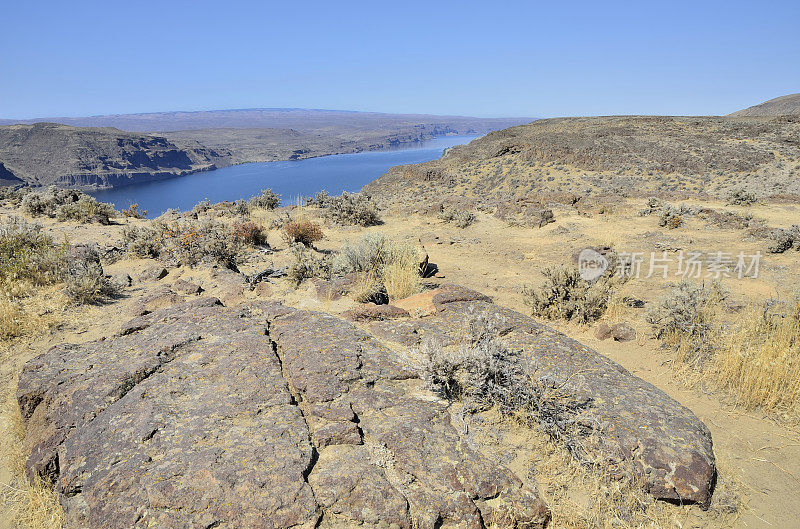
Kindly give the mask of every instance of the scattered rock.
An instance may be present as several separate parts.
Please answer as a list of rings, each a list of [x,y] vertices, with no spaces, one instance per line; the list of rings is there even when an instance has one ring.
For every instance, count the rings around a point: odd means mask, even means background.
[[[145,315],[158,309],[168,307],[183,302],[185,299],[177,294],[168,287],[164,286],[151,291],[139,298],[133,307],[132,313],[136,316]]]
[[[623,322],[615,324],[611,327],[611,334],[615,341],[630,341],[636,339],[636,332],[634,328],[628,324]]]
[[[604,322],[599,324],[596,328],[594,332],[594,336],[599,340],[604,340],[610,338],[613,334],[612,328],[606,323]]]
[[[645,301],[633,297],[627,296],[622,298],[622,302],[627,306],[633,308],[645,308]]]
[[[254,290],[257,296],[262,297],[270,297],[273,293],[273,289],[271,284],[265,281],[262,281],[256,285]]]
[[[195,295],[199,294],[204,291],[200,286],[194,283],[182,279],[178,279],[172,284],[172,289],[180,293],[188,295]]]
[[[377,321],[407,317],[410,315],[408,311],[402,308],[392,305],[385,304],[383,305],[377,305],[369,303],[364,303],[344,312],[342,316],[351,321]]]
[[[147,269],[140,274],[138,278],[139,282],[157,281],[165,278],[168,274],[168,270],[161,266],[155,266]]]
[[[133,281],[130,275],[126,273],[121,273],[117,274],[114,274],[107,276],[112,282],[123,287],[129,287],[133,285]]]

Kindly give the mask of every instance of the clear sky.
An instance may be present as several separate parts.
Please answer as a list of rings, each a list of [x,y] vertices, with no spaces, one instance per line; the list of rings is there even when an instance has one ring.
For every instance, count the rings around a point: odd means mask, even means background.
[[[543,116],[625,114],[723,114],[784,94],[800,92],[800,0],[772,1],[549,1],[369,1],[169,1],[2,1],[0,11],[0,117],[15,118],[161,111],[264,107],[292,107],[491,116]]]

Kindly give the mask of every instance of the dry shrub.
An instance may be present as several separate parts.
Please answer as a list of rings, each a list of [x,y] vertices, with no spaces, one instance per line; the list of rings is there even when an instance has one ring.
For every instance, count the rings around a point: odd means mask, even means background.
[[[307,219],[299,218],[288,221],[283,227],[284,233],[287,239],[291,243],[300,243],[309,246],[325,237],[321,227],[318,223]]]
[[[372,226],[380,224],[380,218],[377,210],[370,197],[357,193],[352,194],[345,192],[339,196],[327,197],[324,203],[326,218],[337,224],[344,225]]]
[[[66,262],[65,285],[64,292],[72,301],[78,304],[96,304],[118,296],[121,291],[121,287],[106,277],[95,248],[85,246],[72,249],[68,253]]]
[[[128,218],[143,219],[147,217],[148,211],[146,210],[140,210],[138,203],[132,203],[128,208],[121,211],[124,217]]]
[[[209,219],[178,218],[172,221],[157,221],[147,227],[128,227],[123,232],[122,246],[131,254],[144,258],[155,258],[189,266],[193,266],[201,262],[207,262],[221,265],[234,270],[241,257],[242,245],[234,235],[230,226],[215,220]]]
[[[546,281],[537,289],[526,288],[523,292],[526,298],[524,302],[531,307],[533,314],[550,319],[560,319],[588,323],[596,320],[602,316],[605,312],[615,284],[615,280],[605,275],[592,282],[587,281],[582,278],[577,268],[568,266],[549,267],[542,271]]]
[[[702,286],[683,280],[647,312],[647,321],[652,325],[654,337],[677,350],[679,363],[700,369],[713,352],[712,347],[714,333],[718,324],[718,313],[719,303],[728,296],[721,283],[715,282],[708,287]]]
[[[267,234],[261,226],[251,221],[243,221],[241,222],[235,222],[232,227],[232,234],[237,241],[243,244],[254,246],[267,246]]]
[[[735,205],[745,206],[749,206],[754,205],[757,201],[755,194],[746,191],[742,188],[731,191],[728,197],[728,204]]]
[[[293,259],[288,269],[288,277],[298,286],[306,279],[317,277],[325,278],[329,278],[331,271],[331,264],[327,256],[320,258],[316,258],[308,247],[300,243],[294,243],[290,248],[292,253]]]

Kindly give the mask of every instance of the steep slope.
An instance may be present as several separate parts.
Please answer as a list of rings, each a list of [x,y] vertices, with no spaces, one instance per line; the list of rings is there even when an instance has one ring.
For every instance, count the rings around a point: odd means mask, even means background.
[[[800,93],[796,93],[778,97],[733,113],[728,116],[739,117],[772,116],[800,115]]]
[[[214,168],[219,165],[227,165],[227,153],[207,149],[195,143],[180,147],[162,137],[130,133],[110,128],[80,128],[50,123],[39,123],[32,125],[16,125],[0,128],[0,162],[19,180],[31,185],[53,185],[75,187],[107,187],[177,176]]]
[[[548,119],[491,133],[466,145],[449,149],[441,159],[423,164],[396,167],[364,188],[369,193],[418,201],[422,197],[461,196],[484,202],[504,197],[521,197],[542,193],[603,194],[704,193],[720,195],[741,187],[763,195],[800,192],[800,119],[791,117],[773,118],[736,118],[617,116],[613,117]]]
[[[0,186],[12,186],[25,183],[21,179],[17,177],[10,171],[0,162]]]

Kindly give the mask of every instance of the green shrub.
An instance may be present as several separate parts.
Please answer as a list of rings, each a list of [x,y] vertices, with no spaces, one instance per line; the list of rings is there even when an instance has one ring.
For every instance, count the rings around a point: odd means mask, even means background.
[[[0,225],[0,285],[11,286],[12,283],[26,281],[38,286],[56,283],[61,279],[63,270],[65,250],[65,245],[56,245],[49,236],[41,232],[41,227],[30,223],[18,217],[12,217]]]
[[[373,226],[381,223],[376,207],[368,196],[363,195],[359,193],[353,194],[345,192],[342,195],[328,198],[326,202],[325,213],[326,218],[337,224],[344,225]]]
[[[280,204],[280,195],[276,194],[270,188],[265,190],[262,190],[260,194],[250,198],[247,202],[250,208],[255,209],[276,209]]]
[[[96,304],[119,295],[121,287],[113,282],[105,275],[96,250],[90,247],[82,246],[70,250],[67,255],[67,263],[64,281],[65,285],[64,292],[72,301],[78,304]]]
[[[526,297],[525,301],[532,309],[533,314],[550,319],[574,320],[580,323],[587,323],[597,320],[605,313],[614,284],[614,279],[604,275],[593,282],[588,282],[581,277],[577,268],[565,266],[546,268],[543,272],[546,281],[537,289],[527,289],[523,291]]]
[[[61,205],[56,208],[56,218],[60,221],[64,221],[71,220],[81,222],[97,222],[104,225],[109,225],[111,217],[116,213],[110,204],[99,202],[91,196],[86,195],[82,195],[77,202],[68,203]]]
[[[465,228],[475,223],[478,218],[471,212],[453,208],[447,208],[438,216],[446,222],[454,224],[457,228]]]
[[[21,206],[24,212],[34,217],[45,216],[56,218],[60,221],[73,220],[81,222],[94,221],[103,224],[109,224],[110,220],[116,213],[110,204],[101,203],[92,197],[80,191],[68,189],[62,189],[52,186],[44,191],[31,191],[24,196],[21,202]]]

